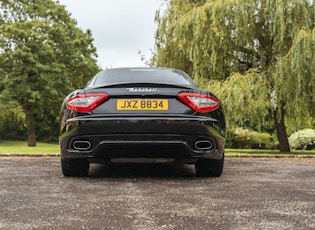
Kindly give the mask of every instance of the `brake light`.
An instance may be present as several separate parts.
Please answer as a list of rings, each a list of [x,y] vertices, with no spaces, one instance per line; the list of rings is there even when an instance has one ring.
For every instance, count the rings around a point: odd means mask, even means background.
[[[219,102],[217,98],[213,96],[207,94],[193,93],[183,92],[178,95],[177,98],[182,102],[197,112],[209,112],[215,110],[219,107]]]
[[[69,109],[79,112],[85,112],[83,113],[89,112],[91,111],[104,102],[109,98],[109,95],[105,93],[88,93],[86,94],[78,94],[73,96],[68,99],[66,104]]]

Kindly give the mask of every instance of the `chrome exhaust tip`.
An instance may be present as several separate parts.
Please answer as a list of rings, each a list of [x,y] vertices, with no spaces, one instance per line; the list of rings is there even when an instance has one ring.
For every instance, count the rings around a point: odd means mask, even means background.
[[[196,141],[195,144],[194,143],[196,149],[199,150],[213,150],[214,148],[214,146],[213,141],[209,140],[198,140],[200,141]]]
[[[92,146],[90,141],[83,141],[79,140],[81,141],[74,141],[73,144],[73,149],[82,151],[85,150],[89,150],[91,147]]]

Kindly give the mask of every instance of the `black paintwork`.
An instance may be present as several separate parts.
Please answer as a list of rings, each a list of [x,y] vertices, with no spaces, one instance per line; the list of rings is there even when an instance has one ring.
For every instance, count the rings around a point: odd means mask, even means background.
[[[93,161],[116,158],[172,158],[186,162],[193,162],[199,159],[213,159],[220,160],[224,157],[225,121],[222,106],[211,112],[197,113],[177,99],[177,95],[182,92],[195,92],[216,96],[209,92],[198,89],[188,75],[177,70],[153,68],[148,69],[156,72],[152,81],[141,76],[141,83],[133,79],[131,83],[127,83],[129,68],[105,70],[93,77],[85,89],[76,90],[67,96],[61,108],[60,123],[60,138],[61,158],[65,160],[85,158]],[[116,101],[120,98],[156,98],[169,100],[169,110],[165,111],[116,111]],[[80,93],[90,93],[93,92],[106,92],[110,97],[107,101],[97,107],[93,111],[86,113],[81,113],[68,109],[66,105],[67,98]],[[173,80],[158,82],[159,74],[167,74],[169,71],[183,76],[184,80],[177,85]],[[123,73],[123,81],[111,82],[105,83],[97,78],[105,74],[115,74],[118,80]],[[214,144],[213,148],[206,150],[196,149],[195,144],[199,140],[210,140]],[[92,144],[88,149],[80,150],[74,148],[72,144],[77,141],[88,141]],[[145,75],[148,68],[135,68]],[[133,71],[133,77],[137,78]]]

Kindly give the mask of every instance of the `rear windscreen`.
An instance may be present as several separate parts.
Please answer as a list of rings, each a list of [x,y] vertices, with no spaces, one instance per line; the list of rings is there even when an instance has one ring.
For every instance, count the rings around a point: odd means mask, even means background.
[[[145,84],[163,84],[170,85],[183,86],[191,88],[197,88],[196,84],[193,81],[187,74],[181,71],[175,69],[159,68],[118,68],[116,69],[110,69],[99,72],[88,84],[87,87],[94,87],[109,86],[113,85],[142,83]]]

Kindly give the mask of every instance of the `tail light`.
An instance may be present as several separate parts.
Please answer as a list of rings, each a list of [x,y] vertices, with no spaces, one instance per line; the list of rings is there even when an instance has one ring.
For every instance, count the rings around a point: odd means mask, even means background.
[[[79,112],[84,112],[84,113],[92,111],[95,108],[104,102],[109,98],[109,95],[105,93],[88,93],[86,94],[78,94],[73,96],[68,99],[66,104],[69,109]]]
[[[209,112],[215,110],[219,107],[219,102],[217,98],[213,96],[206,94],[193,93],[183,92],[178,95],[177,98],[182,102],[197,112]]]

